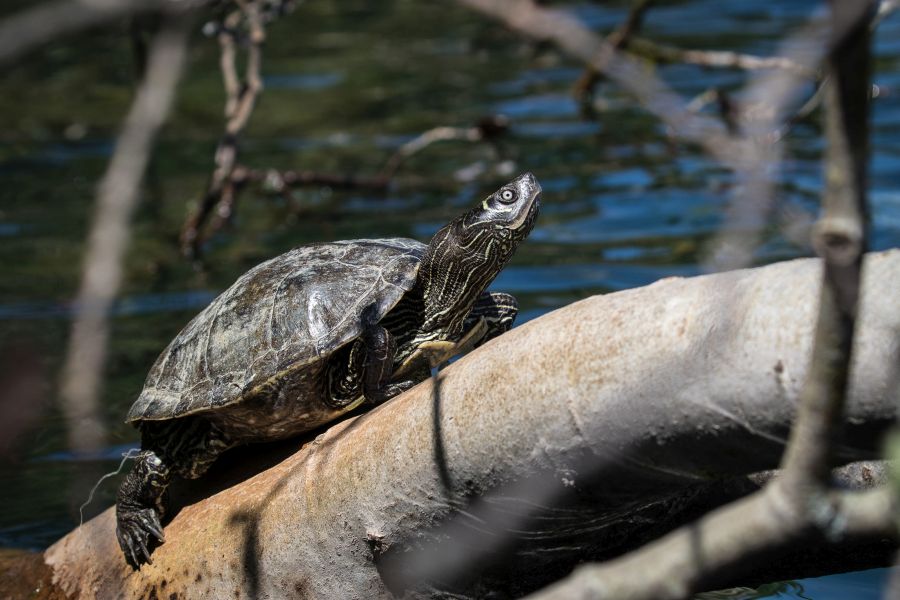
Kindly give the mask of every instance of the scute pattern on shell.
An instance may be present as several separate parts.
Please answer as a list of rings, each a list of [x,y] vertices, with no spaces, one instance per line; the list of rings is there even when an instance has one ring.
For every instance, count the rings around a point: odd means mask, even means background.
[[[128,413],[126,422],[169,419],[235,404],[256,388],[289,369],[296,369],[327,357],[337,349],[360,335],[362,328],[361,314],[374,303],[376,319],[383,317],[415,283],[418,267],[426,248],[425,244],[409,239],[353,240],[299,247],[255,267],[242,276],[189,323],[174,339],[153,365],[141,394]]]

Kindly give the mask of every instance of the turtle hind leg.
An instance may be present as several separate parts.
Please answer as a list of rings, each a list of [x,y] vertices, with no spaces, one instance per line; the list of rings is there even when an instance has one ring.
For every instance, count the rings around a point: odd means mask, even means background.
[[[152,563],[150,555],[154,546],[165,541],[161,520],[165,514],[167,501],[167,489],[174,475],[190,479],[200,477],[223,451],[233,446],[217,427],[206,419],[186,417],[174,420],[145,422],[141,424],[143,450],[136,460],[133,469],[125,478],[119,488],[116,501],[117,539],[127,561],[138,570],[143,563]]]
[[[510,330],[518,313],[518,303],[514,296],[501,292],[484,292],[477,299],[472,309],[464,322],[464,330],[468,331],[477,325],[478,321],[483,319],[488,327],[484,336],[473,347],[478,347],[490,340]]]
[[[171,469],[154,451],[145,451],[139,455],[132,470],[124,479],[118,490],[116,505],[116,534],[118,543],[131,567],[138,568],[144,563],[153,563],[150,557],[151,547],[151,536],[161,543],[165,542],[161,520],[165,505],[165,493],[171,479]]]

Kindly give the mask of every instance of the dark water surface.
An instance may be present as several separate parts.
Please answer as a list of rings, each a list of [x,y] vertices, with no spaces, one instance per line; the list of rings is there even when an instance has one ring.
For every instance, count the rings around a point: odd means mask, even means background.
[[[98,457],[75,457],[66,448],[64,420],[55,404],[56,388],[97,180],[103,172],[135,80],[132,53],[123,25],[58,43],[4,72],[0,83],[0,394],[20,382],[23,422],[1,423],[0,436],[15,436],[12,455],[0,463],[0,545],[43,549],[78,522],[78,508],[97,473],[114,469],[123,450],[137,443],[136,431],[121,422],[156,355],[193,315],[250,266],[302,243],[359,237],[410,236],[425,240],[436,228],[517,172],[532,170],[544,184],[544,209],[535,232],[492,287],[516,293],[522,307],[520,322],[587,296],[646,284],[663,277],[698,274],[711,235],[721,226],[734,181],[729,172],[697,150],[668,141],[664,128],[612,84],[598,88],[610,107],[595,120],[584,120],[569,92],[581,70],[550,48],[530,46],[498,25],[450,3],[383,2],[309,0],[291,16],[273,25],[264,58],[266,89],[244,137],[242,161],[248,165],[374,176],[399,145],[438,125],[467,126],[486,114],[505,113],[513,125],[496,147],[459,142],[436,144],[407,162],[387,195],[322,187],[300,189],[288,200],[248,189],[241,198],[233,225],[214,238],[199,265],[183,260],[176,247],[177,231],[205,185],[222,122],[216,42],[196,35],[189,69],[172,119],[158,145],[135,222],[121,298],[116,306],[103,405],[110,447]],[[645,36],[689,48],[731,49],[765,55],[820,6],[812,2],[707,0],[669,4],[648,12]],[[874,80],[881,91],[873,106],[871,193],[874,248],[895,247],[900,233],[900,21],[896,15],[883,22],[877,36]],[[775,211],[753,258],[757,264],[810,255],[802,225],[815,217],[821,182],[819,159],[823,144],[816,116],[797,125],[787,138],[787,160],[780,172]],[[737,90],[747,80],[743,72],[671,65],[658,70],[675,90],[690,98],[714,85]],[[883,570],[810,581],[796,598],[874,598]],[[606,32],[623,20],[625,2],[571,6],[589,24]],[[116,479],[103,484],[85,514],[93,515],[113,503]]]

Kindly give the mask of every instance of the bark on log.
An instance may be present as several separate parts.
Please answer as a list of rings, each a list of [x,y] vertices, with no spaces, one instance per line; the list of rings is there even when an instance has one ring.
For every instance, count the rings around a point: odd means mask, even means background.
[[[229,461],[194,487],[205,498],[188,498],[165,529],[167,542],[153,552],[154,564],[132,573],[116,545],[112,509],[61,539],[43,555],[57,587],[75,597],[245,598],[262,597],[377,598],[404,589],[411,573],[429,578],[434,587],[485,566],[491,553],[509,545],[511,537],[527,538],[522,567],[534,571],[557,562],[555,555],[602,554],[636,529],[652,530],[654,517],[678,509],[671,501],[689,486],[776,467],[807,369],[821,267],[815,258],[690,279],[667,279],[643,288],[586,299],[528,323],[478,349],[423,384],[367,414],[343,421],[269,468],[231,486],[241,476]],[[900,249],[867,256],[841,460],[877,457],[881,435],[894,421],[900,386]],[[445,544],[434,551],[431,541],[481,529],[497,544],[478,541],[464,549]],[[563,548],[573,539],[593,547]],[[453,514],[450,527],[435,528]],[[606,527],[629,522],[632,529]],[[259,469],[262,457],[249,462]]]

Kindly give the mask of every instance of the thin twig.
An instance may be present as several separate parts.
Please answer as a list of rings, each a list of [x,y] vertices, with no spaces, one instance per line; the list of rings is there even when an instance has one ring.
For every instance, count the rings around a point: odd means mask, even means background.
[[[725,164],[737,169],[747,161],[747,153],[740,141],[730,136],[721,122],[707,115],[694,113],[687,109],[685,101],[669,89],[663,81],[646,70],[636,59],[614,49],[573,16],[563,11],[543,7],[530,0],[458,0],[463,4],[506,23],[511,28],[535,39],[549,41],[558,46],[562,51],[596,69],[634,95],[645,109],[665,123],[682,140],[696,143]]]
[[[220,64],[226,96],[225,109],[225,131],[215,153],[215,167],[203,198],[197,210],[187,221],[182,229],[181,242],[183,252],[194,256],[205,239],[200,230],[215,210],[207,237],[224,225],[232,215],[237,192],[232,176],[239,157],[239,137],[249,120],[263,86],[261,77],[262,51],[266,36],[262,12],[257,0],[243,0],[238,3],[239,9],[229,14],[219,28],[218,37],[221,51]],[[237,73],[237,48],[242,24],[246,24],[248,35],[247,58],[243,83]]]
[[[608,47],[617,50],[623,50],[629,46],[631,41],[642,26],[644,15],[655,0],[636,0],[633,4],[626,19],[621,26],[607,36],[606,40]],[[587,66],[582,74],[574,85],[574,94],[577,100],[583,104],[588,101],[594,88],[600,80],[603,69],[593,64]],[[610,55],[604,53],[596,59],[601,63],[607,61]]]
[[[98,405],[109,334],[108,316],[111,305],[119,290],[122,277],[122,264],[129,240],[129,224],[139,197],[138,190],[149,159],[154,139],[168,114],[185,59],[188,33],[187,20],[169,19],[153,43],[145,78],[138,90],[127,117],[108,168],[99,186],[96,210],[85,257],[83,277],[76,301],[78,311],[74,321],[62,373],[61,398],[69,427],[69,447],[77,451],[95,450],[101,446],[105,435]]]
[[[470,127],[459,127],[441,126],[426,131],[404,144],[391,156],[382,172],[382,177],[388,179],[394,177],[401,164],[413,155],[418,153],[436,142],[457,140],[461,141],[476,142],[495,139],[506,132],[509,126],[509,119],[502,115],[491,115],[481,119],[474,125]]]
[[[814,70],[810,70],[806,65],[800,64],[788,57],[782,56],[772,56],[764,57],[728,51],[699,50],[683,49],[673,46],[658,43],[643,37],[633,36],[628,45],[628,52],[661,63],[684,63],[707,67],[728,68],[747,70],[782,69],[789,72],[798,77],[809,79],[815,79],[818,75]]]
[[[261,183],[266,190],[281,194],[287,192],[296,187],[309,186],[326,186],[339,189],[367,189],[379,191],[386,189],[389,183],[389,179],[382,177],[360,177],[352,175],[342,175],[309,171],[265,169],[251,169],[238,164],[233,171],[232,178],[234,185],[241,186],[247,183]]]
[[[464,128],[460,127],[441,126],[426,131],[410,141],[402,145],[389,159],[384,169],[383,173],[389,177],[394,175],[402,162],[412,155],[437,142],[456,140],[474,142],[481,139],[479,130],[475,127]]]
[[[224,115],[226,119],[226,132],[227,130],[237,108],[240,92],[240,81],[237,73],[236,58],[237,51],[235,38],[239,34],[237,30],[240,25],[242,15],[241,11],[233,11],[224,20],[217,37],[220,45],[220,69],[222,74],[223,84],[226,95],[226,101],[224,107]]]
[[[234,59],[234,37],[229,35],[231,47],[231,58],[228,71],[223,63],[223,72],[229,97],[226,107],[226,131],[220,153],[217,152],[218,169],[225,177],[217,207],[207,234],[212,235],[228,222],[232,215],[239,190],[235,185],[231,176],[237,164],[238,150],[237,138],[249,120],[263,87],[261,75],[262,49],[266,36],[260,9],[257,3],[252,0],[246,1],[238,0],[246,20],[249,33],[249,42],[244,82],[239,91],[228,88],[237,84]]]

